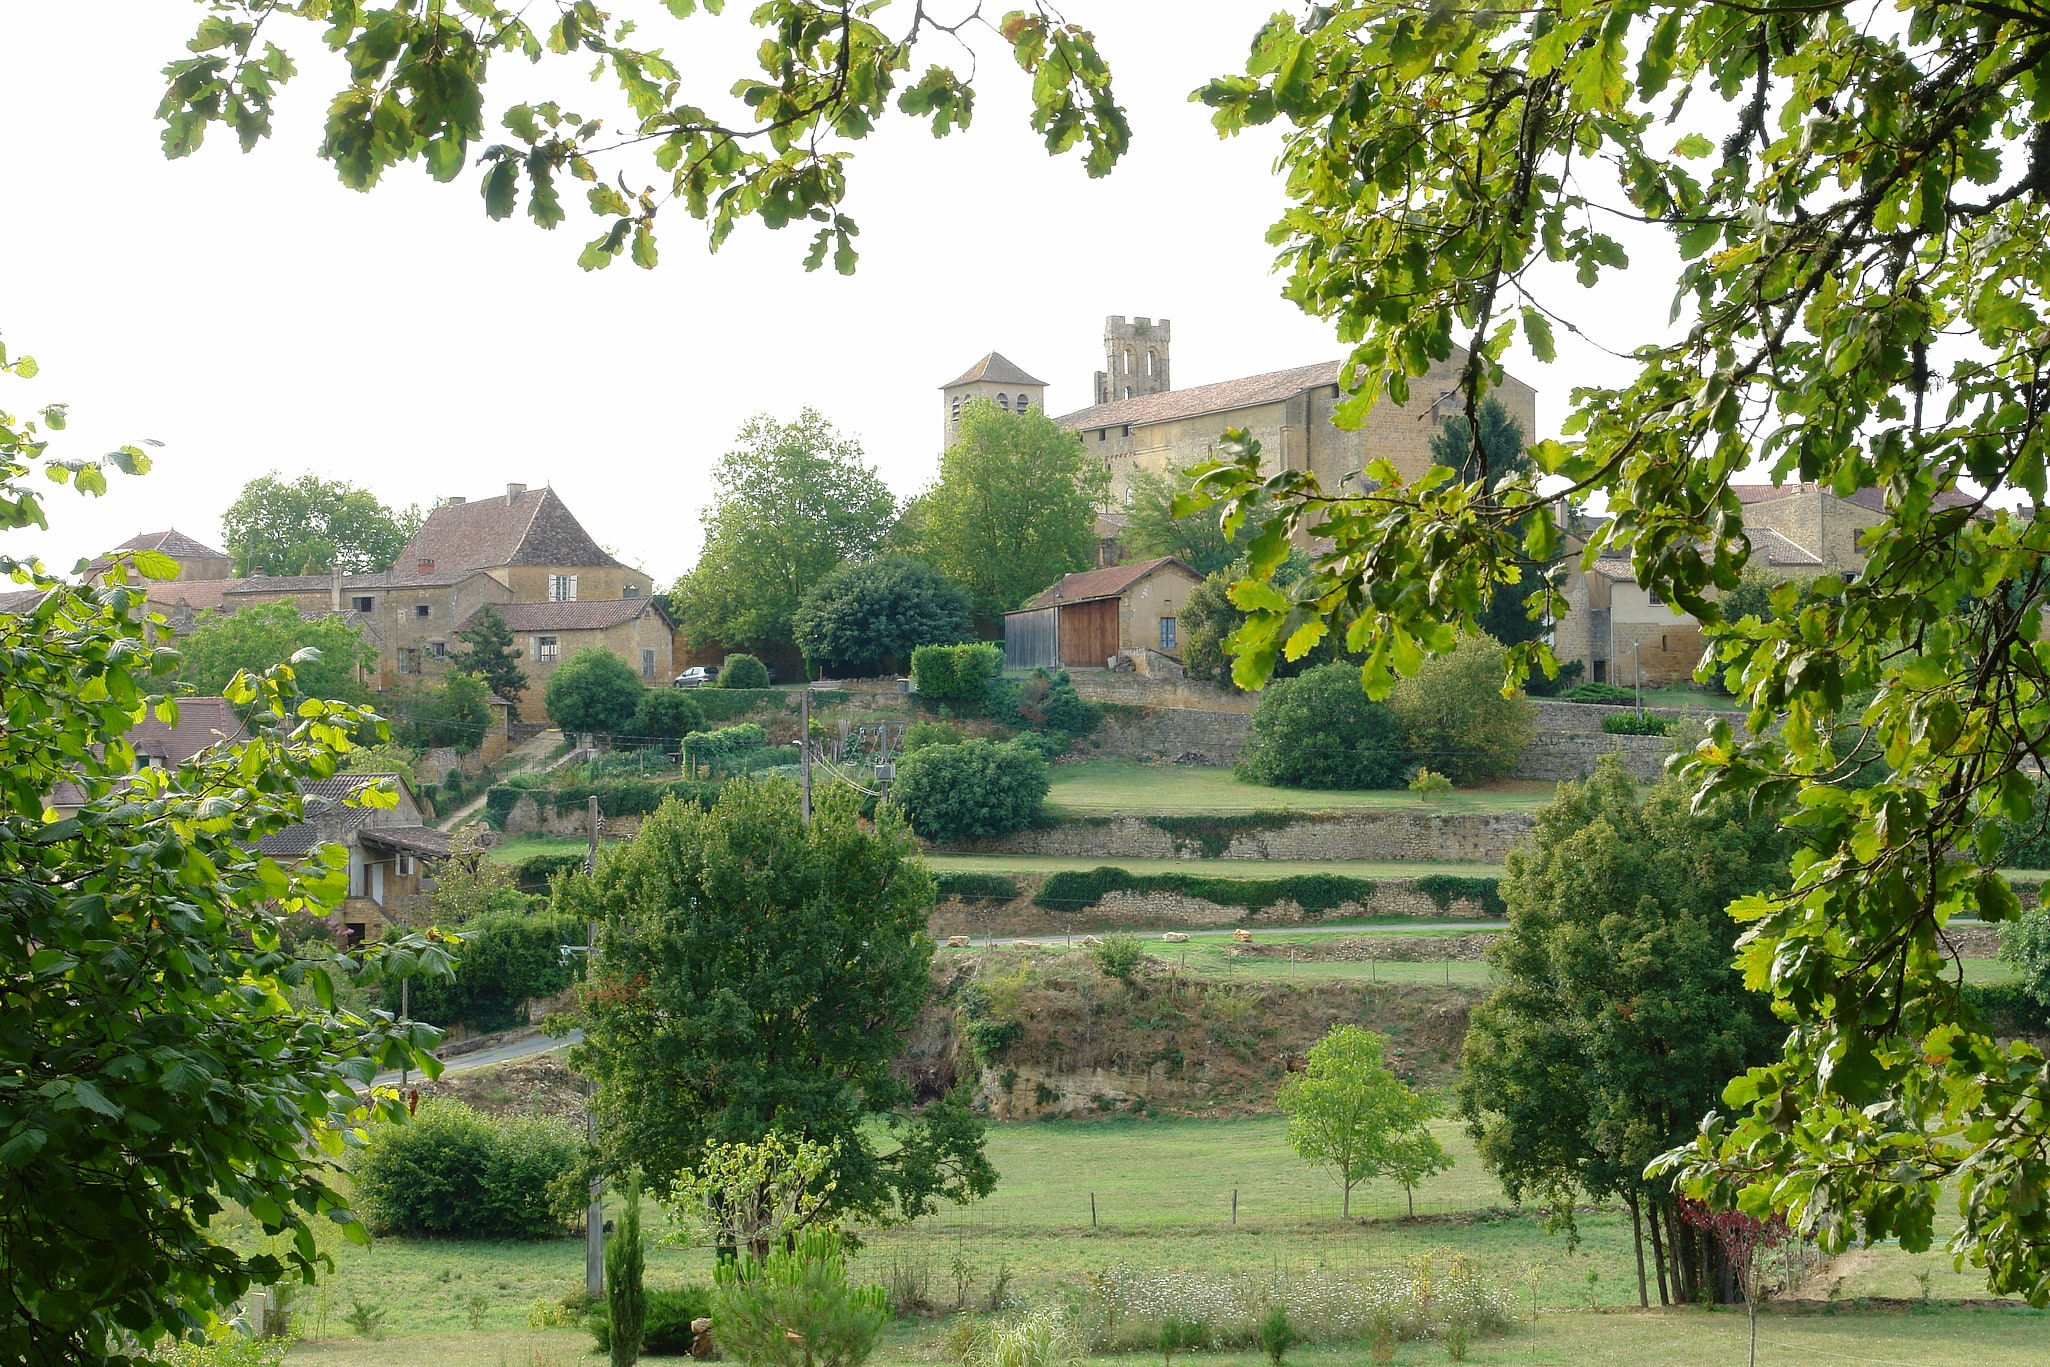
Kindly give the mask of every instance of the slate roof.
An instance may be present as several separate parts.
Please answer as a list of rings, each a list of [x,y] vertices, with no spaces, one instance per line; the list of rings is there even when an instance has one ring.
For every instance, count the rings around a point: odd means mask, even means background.
[[[434,858],[446,856],[452,849],[452,839],[447,833],[425,826],[387,826],[363,829],[358,836],[365,845],[375,845],[405,853]]]
[[[1133,564],[1116,566],[1070,574],[1029,601],[1021,611],[1045,608],[1059,602],[1065,605],[1117,597],[1156,571],[1170,565],[1177,566],[1194,579],[1200,580],[1202,576],[1175,557],[1161,557]]]
[[[473,568],[442,572],[408,572],[397,569],[383,572],[344,575],[342,585],[344,591],[448,587],[456,585],[482,571]],[[235,587],[225,591],[233,594],[326,592],[333,581],[329,574],[283,576],[258,576],[222,583],[233,583]],[[178,581],[181,588],[186,581]]]
[[[1770,566],[1820,568],[1824,563],[1820,556],[1779,533],[1768,528],[1747,528],[1745,534],[1752,546],[1752,562]],[[1614,582],[1635,582],[1635,574],[1630,557],[1623,555],[1602,555],[1596,561],[1591,571]]]
[[[348,774],[325,779],[303,781],[301,785],[305,813],[311,818],[260,838],[257,845],[260,852],[273,858],[298,859],[329,841],[343,842],[379,810],[364,806],[349,806],[347,800],[395,774]]]
[[[1008,359],[992,351],[957,378],[939,387],[945,389],[972,383],[992,383],[1018,385],[1044,386],[1045,382],[1030,375]]]
[[[27,612],[43,597],[46,590],[31,587],[0,592],[0,613],[18,614]]]
[[[168,529],[160,532],[140,533],[91,563],[95,567],[102,567],[109,563],[109,557],[115,552],[148,550],[157,551],[178,560],[199,559],[229,559],[227,552],[210,547],[175,529]]]
[[[1732,485],[1731,490],[1745,505],[1775,501],[1817,491],[1818,486],[1812,483],[1799,482],[1788,485]],[[1868,511],[1882,514],[1886,511],[1883,491],[1875,487],[1860,488],[1848,495],[1831,495]],[[1978,500],[1956,490],[1947,490],[1937,495],[1935,505],[1939,508],[1953,508],[1974,505]]]
[[[1287,399],[1308,390],[1338,384],[1342,362],[1333,361],[1210,384],[1123,399],[1079,410],[1055,419],[1061,426],[1077,430],[1156,423],[1255,406]]]
[[[633,620],[652,610],[667,623],[659,601],[650,597],[536,603],[499,603],[490,605],[514,632],[597,630],[607,629]],[[467,630],[481,608],[458,625],[457,631]]]
[[[600,548],[551,488],[543,488],[467,501],[446,503],[434,509],[396,560],[397,565],[415,573],[424,561],[438,574],[511,565],[545,565],[617,568],[621,563]]]

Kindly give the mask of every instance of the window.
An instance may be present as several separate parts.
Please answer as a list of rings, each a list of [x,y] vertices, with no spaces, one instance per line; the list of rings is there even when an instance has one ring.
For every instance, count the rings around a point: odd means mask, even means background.
[[[414,871],[414,861],[412,856],[401,853],[395,858],[395,871],[398,876],[411,876]]]
[[[653,679],[656,675],[656,651],[652,648],[643,648],[641,652],[641,676],[645,679]]]
[[[447,657],[448,650],[446,641],[436,640],[427,643],[426,650],[429,656],[436,659],[443,659]]]
[[[635,599],[641,597],[641,590],[639,586],[628,582],[622,589],[622,599]]]
[[[536,636],[534,640],[535,658],[540,663],[555,663],[559,658],[559,639],[554,636]]]
[[[961,412],[962,399],[959,395],[952,399],[951,414],[952,425],[958,426]]]
[[[1657,590],[1655,588],[1647,590],[1647,594],[1650,605],[1655,606],[1660,606],[1664,605],[1664,601]]]
[[[1015,410],[1018,414],[1022,415],[1027,411],[1029,404],[1029,397],[1023,394],[1019,394],[1016,399]]]
[[[361,613],[368,613],[372,611],[374,606],[374,599],[369,596],[358,596],[351,599],[352,610]]]
[[[1102,443],[1107,441],[1107,428],[1105,429],[1099,429],[1099,442]]]
[[[1124,387],[1122,398],[1129,399],[1133,397],[1134,391],[1132,387],[1128,385]]]
[[[414,617],[422,619],[431,617],[431,605],[423,603],[415,605],[414,610]]]
[[[577,575],[550,575],[549,580],[549,602],[570,602],[577,601]]]
[[[1177,649],[1177,619],[1172,616],[1164,616],[1159,619],[1159,648],[1163,651],[1172,651]]]
[[[1148,377],[1158,377],[1158,357],[1156,352],[1150,349],[1146,355],[1146,368],[1145,372]]]
[[[1136,368],[1136,356],[1133,348],[1128,346],[1123,349],[1122,360],[1122,373],[1129,374],[1133,373]]]
[[[409,647],[401,647],[398,652],[398,673],[403,674],[417,674],[419,670],[419,652],[417,648]]]
[[[1000,409],[1009,413],[1010,409],[1009,398],[1007,394],[1003,393],[999,393],[996,397]]]

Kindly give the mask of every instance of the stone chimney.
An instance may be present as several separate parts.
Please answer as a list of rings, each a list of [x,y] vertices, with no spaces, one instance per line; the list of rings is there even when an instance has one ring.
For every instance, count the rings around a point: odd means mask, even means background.
[[[466,504],[466,498],[463,496],[448,496],[443,501],[444,506],[454,506]]]
[[[330,611],[338,615],[342,612],[344,579],[342,569],[338,560],[330,569]]]
[[[506,487],[506,498],[509,505],[528,489],[524,483],[508,483]]]

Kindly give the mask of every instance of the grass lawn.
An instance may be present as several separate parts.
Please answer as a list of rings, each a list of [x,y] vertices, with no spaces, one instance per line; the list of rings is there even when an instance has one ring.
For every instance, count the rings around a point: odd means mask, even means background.
[[[1648,707],[1706,709],[1725,711],[1739,711],[1740,705],[1736,699],[1696,687],[1684,685],[1670,685],[1656,688],[1646,687],[1642,691],[1643,704]],[[1619,680],[1621,687],[1629,687],[1629,680]]]
[[[1057,813],[1186,814],[1285,810],[1322,811],[1366,808],[1465,812],[1528,811],[1550,802],[1556,785],[1550,782],[1510,781],[1459,791],[1427,804],[1405,790],[1365,791],[1326,791],[1268,787],[1238,781],[1228,767],[1151,765],[1119,760],[1091,760],[1053,766],[1048,803]]]
[[[1137,875],[1182,873],[1262,879],[1304,875],[1327,874],[1380,880],[1411,879],[1433,874],[1500,878],[1505,872],[1502,865],[1479,863],[1422,863],[1329,861],[1148,859],[1016,855],[928,854],[925,861],[936,872],[986,872],[1041,876],[1064,871],[1082,872],[1109,865]]]

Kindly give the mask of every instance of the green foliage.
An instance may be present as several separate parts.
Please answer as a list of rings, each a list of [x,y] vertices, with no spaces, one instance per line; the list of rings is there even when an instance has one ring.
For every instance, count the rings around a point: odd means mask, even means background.
[[[1473,1015],[1463,1052],[1460,1109],[1488,1166],[1517,1200],[1529,1194],[1565,1211],[1577,1195],[1671,1201],[1671,1184],[1644,1178],[1645,1164],[1693,1132],[1729,1077],[1771,1056],[1778,1034],[1766,997],[1748,990],[1731,964],[1739,928],[1723,911],[1730,901],[1783,880],[1789,843],[1769,816],[1746,817],[1731,803],[1694,815],[1686,786],[1669,778],[1639,801],[1637,785],[1615,756],[1603,756],[1588,782],[1561,784],[1554,802],[1539,811],[1531,843],[1511,852],[1502,888],[1511,926],[1488,951],[1498,986]]]
[[[1146,956],[1142,943],[1137,936],[1128,932],[1114,932],[1104,936],[1101,943],[1090,948],[1088,952],[1091,959],[1102,973],[1128,983],[1132,982],[1145,962]]]
[[[723,1260],[718,1266],[713,1315],[720,1343],[751,1367],[857,1367],[868,1358],[892,1318],[885,1291],[880,1286],[848,1286],[840,1235],[834,1230],[813,1228],[798,1236],[792,1248],[777,1248],[764,1260]]]
[[[570,917],[503,910],[487,912],[457,926],[462,939],[455,953],[456,963],[454,977],[414,985],[410,995],[411,1016],[438,1026],[464,1025],[484,1034],[527,1024],[526,1002],[562,993],[581,974],[581,956],[564,959],[562,946],[584,944],[587,927]],[[384,1008],[396,1012],[401,1001],[397,983],[390,983],[384,988]],[[504,866],[491,866],[496,877]]]
[[[1494,485],[1505,476],[1531,477],[1537,469],[1526,448],[1526,434],[1500,401],[1490,396],[1474,411],[1445,418],[1430,444],[1432,462],[1454,471],[1460,480]],[[1534,620],[1527,607],[1534,590],[1532,569],[1524,567],[1518,583],[1496,585],[1478,622],[1484,634],[1508,645],[1536,639],[1547,631],[1542,609]],[[1475,455],[1474,436],[1479,432],[1479,459]]]
[[[906,727],[901,742],[903,752],[907,753],[931,745],[959,744],[966,738],[959,728],[948,722],[927,719],[915,722]]]
[[[1350,1191],[1360,1181],[1371,1176],[1397,1176],[1420,1165],[1428,1167],[1437,1146],[1423,1127],[1435,1112],[1429,1100],[1411,1090],[1390,1072],[1383,1061],[1383,1037],[1354,1025],[1336,1025],[1308,1051],[1305,1072],[1288,1076],[1277,1093],[1277,1107],[1289,1117],[1288,1142],[1305,1161],[1335,1168],[1343,1188],[1342,1218],[1349,1218]]]
[[[480,678],[454,671],[437,684],[423,684],[397,694],[388,705],[393,733],[401,742],[419,750],[446,747],[467,751],[477,749],[494,720],[489,701],[489,688]]]
[[[364,703],[370,694],[358,673],[375,667],[377,657],[360,630],[335,617],[302,618],[294,602],[285,601],[248,607],[226,616],[203,612],[193,630],[178,641],[183,660],[181,676],[199,694],[222,695],[238,672],[258,675],[277,665],[290,665],[295,687],[305,696]]]
[[[1239,555],[1214,510],[1177,517],[1174,511],[1176,498],[1187,499],[1193,491],[1193,482],[1185,471],[1175,471],[1171,476],[1145,468],[1134,469],[1129,478],[1130,497],[1124,508],[1126,524],[1119,538],[1128,554],[1141,559],[1172,555],[1205,577],[1228,567]]]
[[[1336,662],[1267,686],[1252,720],[1249,740],[1235,770],[1242,780],[1266,785],[1324,789],[1394,788],[1402,783],[1405,764],[1402,733],[1394,711],[1369,699],[1361,689],[1358,669]]]
[[[250,481],[221,517],[225,548],[234,558],[235,575],[324,575],[337,565],[346,573],[376,573],[388,570],[423,519],[418,506],[396,513],[365,490],[308,474],[288,483],[274,472]]]
[[[1270,1307],[1258,1323],[1258,1336],[1261,1349],[1274,1367],[1280,1367],[1289,1348],[1295,1345],[1298,1339],[1289,1319],[1286,1307],[1279,1302]]]
[[[1586,704],[1634,705],[1637,695],[1633,689],[1608,683],[1590,683],[1575,684],[1558,695],[1563,701]]]
[[[701,513],[706,540],[696,565],[670,590],[678,621],[693,645],[767,646],[792,643],[795,616],[804,597],[845,561],[865,559],[876,551],[896,509],[895,498],[854,439],[839,432],[819,413],[807,407],[789,424],[761,414],[749,420],[714,471],[715,501]]]
[[[645,688],[634,668],[607,648],[595,646],[584,648],[559,665],[547,682],[543,702],[548,718],[572,738],[581,733],[608,734],[629,732]]]
[[[1015,706],[1018,716],[1026,725],[1066,737],[1086,735],[1095,730],[1103,715],[1100,708],[1081,699],[1066,669],[1051,671],[1037,667],[1022,683]]]
[[[1179,613],[1184,668],[1191,678],[1212,682],[1229,689],[1234,687],[1229,646],[1232,633],[1245,621],[1248,614],[1230,599],[1230,586],[1245,576],[1247,562],[1242,558],[1210,574],[1191,593]],[[1315,643],[1295,659],[1276,659],[1272,678],[1292,678],[1341,657],[1340,641],[1329,635]],[[1311,561],[1303,551],[1291,547],[1274,573],[1275,584],[1286,586],[1310,572]]]
[[[692,695],[702,708],[708,725],[726,722],[761,713],[785,715],[798,711],[799,699],[797,693],[767,688],[745,690],[712,687],[693,690]]]
[[[2018,971],[2020,990],[2040,1007],[2050,1008],[2050,911],[2040,906],[2002,927],[2000,957]]]
[[[1633,712],[1606,714],[1601,720],[1601,729],[1605,734],[1648,736],[1665,736],[1671,734],[1673,719],[1649,713]]]
[[[1259,832],[1284,829],[1301,818],[1301,813],[1277,811],[1179,816],[1173,815],[1154,815],[1146,818],[1146,823],[1167,833],[1173,838],[1178,852],[1185,851],[1192,844],[1206,860],[1224,857],[1238,837]]]
[[[1171,893],[1259,913],[1286,901],[1298,904],[1306,916],[1314,918],[1347,903],[1366,904],[1377,886],[1372,881],[1340,875],[1314,874],[1265,879],[1174,873],[1135,875],[1121,868],[1105,866],[1084,872],[1062,871],[1050,875],[1033,899],[1033,904],[1052,910],[1072,912],[1093,908],[1112,892]]]
[[[521,664],[524,656],[514,639],[510,628],[495,606],[487,603],[474,614],[469,625],[456,634],[463,646],[450,654],[451,668],[481,680],[491,692],[516,707],[528,681]]]
[[[2050,869],[2050,785],[2040,781],[2033,785],[2027,815],[2018,819],[2011,818],[2003,823],[2000,859],[2004,866],[2027,869]]]
[[[715,687],[745,690],[765,690],[771,687],[769,672],[763,662],[753,654],[735,653],[727,655],[715,682]]]
[[[686,1285],[676,1288],[653,1288],[644,1290],[645,1315],[641,1333],[641,1351],[651,1357],[683,1357],[690,1354],[695,1338],[691,1325],[697,1319],[710,1317],[713,1305],[711,1288],[697,1285]],[[609,1355],[612,1341],[610,1315],[606,1306],[598,1306],[584,1320],[584,1327],[592,1333],[596,1350]]]
[[[976,873],[942,873],[935,875],[937,895],[942,899],[951,897],[964,900],[1009,902],[1021,895],[1017,885],[1011,878],[998,874]]]
[[[2033,984],[2018,982],[1966,984],[1963,990],[1963,1002],[1971,1008],[1987,1029],[2001,1035],[2050,1035],[2050,1008],[2031,991]]]
[[[462,926],[480,917],[521,908],[526,902],[515,889],[516,872],[488,858],[474,830],[466,827],[452,835],[450,853],[435,866],[434,886],[425,895],[426,907],[435,924],[446,927]]]
[[[795,642],[808,659],[832,671],[871,675],[901,670],[919,646],[953,644],[974,639],[973,622],[967,595],[930,566],[902,556],[884,556],[843,564],[820,580],[805,596],[793,620]]]
[[[292,1342],[289,1337],[261,1339],[252,1338],[229,1324],[222,1324],[203,1342],[187,1341],[171,1344],[148,1359],[165,1367],[283,1367]]]
[[[511,864],[515,885],[523,892],[545,892],[559,873],[579,871],[583,868],[587,856],[581,850],[531,854]]]
[[[982,1153],[981,1125],[956,1097],[913,1111],[911,1086],[891,1071],[903,1036],[926,1001],[932,942],[924,929],[935,895],[906,827],[886,803],[865,823],[857,794],[837,787],[819,795],[810,825],[799,820],[795,787],[786,781],[732,780],[708,811],[670,802],[649,817],[634,841],[604,849],[595,877],[567,880],[556,892],[557,910],[599,922],[598,950],[585,996],[586,1040],[573,1059],[596,1082],[600,1140],[613,1166],[638,1165],[660,1193],[699,1162],[709,1141],[756,1141],[772,1131],[823,1146],[833,1154],[834,1210],[868,1221],[919,1216],[940,1199],[963,1201],[990,1191],[995,1177]]]
[[[1548,676],[1541,670],[1533,670],[1526,680],[1526,690],[1530,697],[1560,697],[1579,686],[1579,681],[1585,672],[1585,662],[1577,659],[1561,663],[1556,676]]]
[[[1110,479],[1103,463],[1086,451],[1078,434],[1061,427],[1036,407],[1022,416],[1002,411],[989,399],[975,398],[963,405],[952,444],[943,452],[938,480],[917,500],[918,556],[966,590],[977,615],[992,618],[1017,607],[1070,572],[1088,569],[1095,563],[1095,519]]]
[[[414,766],[421,756],[417,750],[401,744],[386,742],[372,745],[354,747],[345,754],[337,772],[362,774],[393,774],[417,789],[421,783]]]
[[[1467,785],[1509,776],[1535,737],[1535,709],[1524,696],[1501,697],[1505,652],[1500,644],[1486,637],[1462,639],[1451,652],[1426,658],[1412,677],[1401,680],[1391,692],[1388,705],[1401,726],[1408,752],[1415,759],[1434,766],[1456,784]]]
[[[633,735],[642,740],[659,742],[665,747],[673,747],[686,735],[703,730],[705,725],[704,709],[690,691],[668,688],[650,688],[643,691],[630,725]]]
[[[540,1239],[562,1234],[581,1208],[582,1198],[574,1179],[581,1174],[580,1142],[562,1122],[538,1118],[493,1119],[447,1097],[422,1100],[409,1123],[377,1127],[351,1167],[365,1222],[377,1233],[436,1237]]]
[[[1408,789],[1425,802],[1452,794],[1455,786],[1450,778],[1427,767],[1420,767],[1409,781]]]
[[[522,797],[528,795],[527,790],[504,785],[488,789],[482,814],[487,823],[497,830],[502,831],[513,809]]]
[[[919,696],[934,702],[954,705],[961,716],[980,715],[985,709],[992,682],[1000,678],[1003,667],[1003,647],[990,642],[973,642],[954,646],[927,646],[916,649],[911,656],[914,685]]]
[[[643,1283],[644,1259],[641,1230],[641,1187],[638,1175],[629,1174],[624,1185],[620,1218],[604,1249],[609,1360],[613,1367],[634,1367],[643,1349],[647,1304]]]
[[[1479,907],[1485,916],[1498,917],[1507,915],[1507,907],[1500,893],[1500,880],[1493,878],[1474,878],[1441,874],[1430,874],[1415,879],[1411,885],[1415,891],[1429,898],[1442,913],[1449,913],[1457,901],[1468,901]]]
[[[898,765],[890,802],[902,810],[914,831],[924,839],[943,844],[1003,835],[1033,825],[1040,819],[1050,785],[1045,760],[1019,746],[973,739],[954,745],[927,746],[904,756]]]

